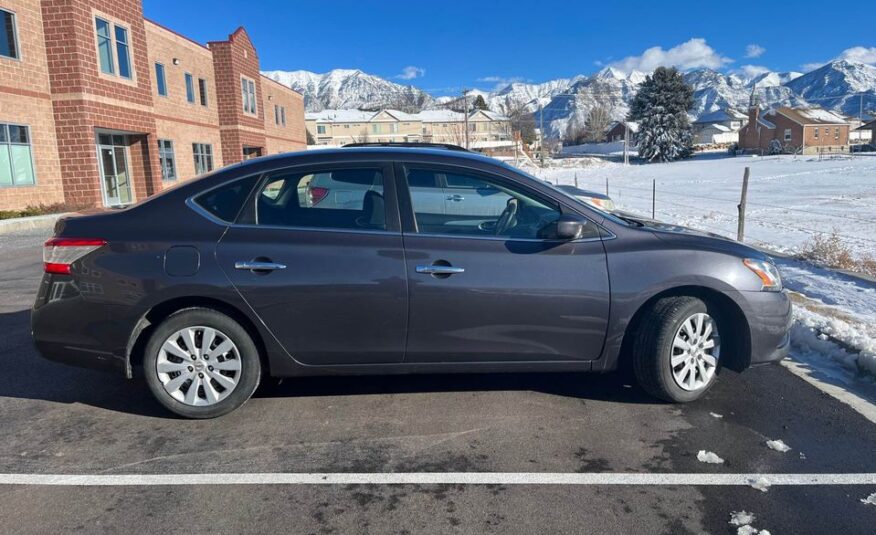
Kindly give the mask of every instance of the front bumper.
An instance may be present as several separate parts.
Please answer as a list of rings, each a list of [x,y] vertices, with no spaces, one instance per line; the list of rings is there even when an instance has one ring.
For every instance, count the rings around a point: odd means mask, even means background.
[[[750,329],[750,365],[766,364],[779,361],[788,355],[790,346],[790,330],[793,320],[791,301],[786,292],[743,292],[748,309],[747,316]]]

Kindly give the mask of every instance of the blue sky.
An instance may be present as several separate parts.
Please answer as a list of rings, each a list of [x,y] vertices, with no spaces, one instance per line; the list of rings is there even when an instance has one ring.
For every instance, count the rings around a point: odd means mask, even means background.
[[[823,1],[768,2],[696,2],[662,1],[641,2],[537,1],[467,2],[450,0],[445,2],[322,0],[295,1],[269,0],[144,0],[145,15],[200,42],[221,39],[240,25],[246,26],[259,52],[263,70],[309,70],[321,73],[336,68],[355,68],[403,83],[410,83],[438,95],[454,92],[464,86],[489,89],[508,80],[541,81],[593,72],[608,64],[619,68],[649,70],[659,64],[675,64],[683,68],[710,67],[725,71],[798,70],[843,56],[876,64],[876,45],[872,24],[856,23],[851,14],[859,8],[836,2],[837,12],[831,14]]]

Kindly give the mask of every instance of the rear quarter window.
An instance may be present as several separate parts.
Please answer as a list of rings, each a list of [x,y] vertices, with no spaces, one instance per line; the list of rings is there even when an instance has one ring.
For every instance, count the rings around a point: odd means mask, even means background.
[[[217,218],[232,224],[236,219],[250,193],[258,180],[258,175],[245,178],[233,181],[213,189],[196,197],[195,202],[205,210]]]

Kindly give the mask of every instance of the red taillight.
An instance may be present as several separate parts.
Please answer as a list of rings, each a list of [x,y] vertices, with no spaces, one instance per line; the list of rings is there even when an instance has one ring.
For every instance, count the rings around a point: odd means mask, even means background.
[[[70,274],[72,263],[106,244],[106,240],[98,239],[66,238],[52,238],[45,242],[43,251],[44,269],[45,273],[62,274]]]
[[[319,187],[312,187],[309,189],[310,195],[311,206],[315,206],[327,196],[329,192],[329,188]]]

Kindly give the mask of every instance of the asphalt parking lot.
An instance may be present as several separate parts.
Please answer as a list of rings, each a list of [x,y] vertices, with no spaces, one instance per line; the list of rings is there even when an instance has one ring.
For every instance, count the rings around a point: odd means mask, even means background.
[[[378,473],[753,474],[876,474],[876,426],[853,410],[776,365],[737,374],[726,372],[703,401],[682,407],[658,403],[617,377],[568,374],[313,378],[267,383],[242,409],[216,420],[192,422],[174,418],[156,403],[141,382],[44,361],[33,350],[29,333],[29,310],[41,272],[40,247],[48,232],[33,231],[0,239],[0,474],[165,475],[185,479],[185,474]],[[873,533],[876,506],[860,501],[876,491],[876,485],[776,485],[763,492],[746,485],[677,484],[665,485],[589,484],[267,484],[240,485],[182,484],[87,485],[83,486],[0,485],[0,526],[7,533],[108,532],[262,533],[736,533],[728,521],[735,510],[754,513],[754,527],[776,533]],[[712,450],[726,461],[718,466],[697,461],[698,450]],[[784,454],[765,447],[767,439],[781,439],[793,449]]]

